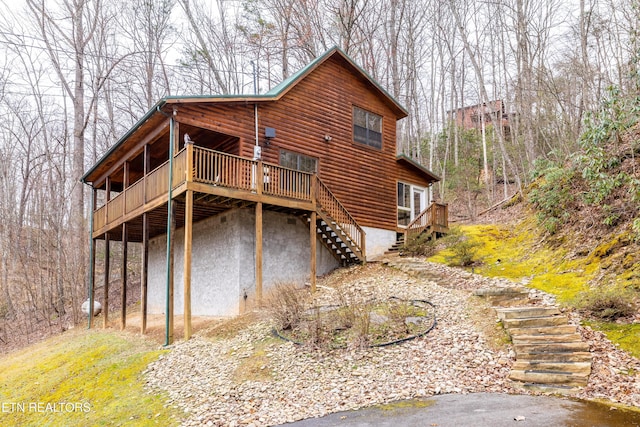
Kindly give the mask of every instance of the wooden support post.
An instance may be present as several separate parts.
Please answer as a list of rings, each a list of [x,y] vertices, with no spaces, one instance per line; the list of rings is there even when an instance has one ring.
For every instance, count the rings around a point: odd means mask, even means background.
[[[174,329],[174,271],[175,253],[174,248],[175,244],[175,240],[173,237],[170,242],[169,249],[168,277],[169,281],[168,304],[168,313],[167,313],[169,321],[168,326],[168,344],[173,343]],[[168,208],[172,210],[170,228],[170,232],[171,236],[175,236],[176,222],[175,207],[176,201],[171,199],[168,204]]]
[[[148,270],[149,248],[149,225],[148,214],[145,212],[142,217],[143,222],[142,237],[142,249],[141,282],[141,334],[146,334],[147,318],[148,283]]]
[[[316,291],[317,262],[317,228],[316,230],[317,215],[315,211],[312,211],[310,217],[310,279],[310,283],[311,291],[315,293]]]
[[[90,267],[89,276],[90,274],[89,283],[89,301],[89,330],[91,327],[94,314],[95,315],[94,311],[95,291],[95,275],[96,253],[96,239],[92,237],[91,242],[92,247],[91,250],[90,263]],[[93,215],[93,212],[90,213]]]
[[[122,286],[121,289],[121,328],[123,331],[126,327],[126,315],[127,295],[126,297],[127,289],[127,264],[128,242],[128,227],[126,222],[122,224],[122,256],[121,279]]]
[[[127,266],[128,244],[128,226],[125,221],[122,225],[122,256],[121,279],[122,286],[121,293],[121,302],[122,306],[121,311],[121,328],[123,331],[126,327],[127,283]],[[125,160],[123,167],[123,190],[124,195],[122,216],[125,217],[126,213],[126,189],[129,185],[129,171],[130,162]]]
[[[109,320],[109,290],[110,268],[110,238],[108,233],[105,233],[105,237],[104,239],[105,243],[104,268],[104,290],[103,313],[103,328],[107,329]]]
[[[263,291],[263,249],[262,245],[263,235],[263,207],[261,202],[257,202],[255,210],[255,268],[256,296],[258,305],[262,305]],[[258,189],[262,186],[258,185]]]
[[[187,190],[185,197],[186,198],[185,205],[184,251],[184,320],[184,336],[185,340],[189,340],[192,334],[191,315],[191,277],[192,255],[192,238],[193,206],[193,190]]]
[[[363,264],[366,264],[366,234],[363,232],[361,235],[361,247],[362,258]]]

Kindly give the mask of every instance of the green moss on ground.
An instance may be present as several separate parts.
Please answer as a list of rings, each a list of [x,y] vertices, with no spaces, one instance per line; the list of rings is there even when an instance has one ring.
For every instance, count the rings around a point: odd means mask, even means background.
[[[607,322],[590,322],[589,324],[592,328],[604,332],[609,340],[619,345],[621,349],[626,351],[636,358],[640,358],[640,324],[622,324]],[[630,372],[628,373],[632,375],[636,373]]]
[[[571,303],[581,291],[588,289],[588,282],[593,278],[599,267],[598,262],[593,260],[587,263],[584,259],[571,259],[564,250],[549,248],[538,243],[536,230],[532,222],[524,221],[512,229],[494,225],[460,225],[460,231],[478,244],[475,258],[478,262],[472,269],[477,273],[490,277],[504,277],[514,281],[527,283],[533,287],[555,295],[560,303]],[[428,260],[443,263],[455,255],[448,248]]]
[[[41,426],[111,426],[115,425],[140,426],[154,425],[169,426],[178,424],[181,413],[175,409],[166,406],[165,396],[146,392],[142,375],[149,363],[157,359],[163,351],[152,349],[150,345],[139,338],[128,340],[125,335],[113,332],[84,330],[69,332],[0,358],[0,425]]]
[[[600,271],[603,259],[624,242],[625,236],[616,236],[609,242],[602,242],[590,255],[580,256],[570,255],[562,246],[553,248],[540,242],[540,233],[533,219],[528,219],[512,227],[492,225],[460,225],[460,232],[478,244],[475,256],[476,264],[468,269],[489,277],[503,277],[555,295],[560,303],[569,306],[575,307],[579,300],[578,295],[590,289],[589,284]],[[592,323],[593,327],[606,333],[609,339],[636,357],[640,356],[640,325],[627,325],[615,323]],[[621,272],[616,279],[626,282],[627,286],[634,287],[636,277],[635,264],[636,258],[627,254],[631,268]],[[447,263],[455,254],[451,249],[445,249],[428,259],[434,262]]]

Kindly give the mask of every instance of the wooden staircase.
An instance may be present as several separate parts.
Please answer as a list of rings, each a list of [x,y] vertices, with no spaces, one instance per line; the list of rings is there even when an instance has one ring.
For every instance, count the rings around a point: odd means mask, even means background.
[[[315,224],[318,237],[339,262],[343,266],[364,262],[366,258],[365,245],[365,235],[364,231],[341,203],[318,177],[316,183],[316,219]],[[310,217],[307,222],[311,222]]]
[[[550,393],[571,394],[577,391],[577,387],[586,387],[591,370],[591,355],[588,344],[584,342],[576,327],[568,324],[568,318],[555,307],[541,307],[513,307],[496,309],[498,316],[512,340],[516,355],[516,361],[512,367],[510,379],[521,382],[524,388]]]

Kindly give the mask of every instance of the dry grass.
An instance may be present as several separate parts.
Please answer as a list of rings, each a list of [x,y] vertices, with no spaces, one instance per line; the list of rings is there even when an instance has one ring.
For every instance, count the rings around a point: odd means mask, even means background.
[[[26,426],[68,426],[113,425],[141,426],[156,425],[164,426],[177,425],[182,414],[167,404],[165,396],[147,393],[141,375],[148,365],[163,353],[153,342],[122,332],[74,330],[13,353],[0,359],[0,403],[44,404],[58,404],[58,411],[31,411],[27,405],[26,410],[0,413],[1,425]]]

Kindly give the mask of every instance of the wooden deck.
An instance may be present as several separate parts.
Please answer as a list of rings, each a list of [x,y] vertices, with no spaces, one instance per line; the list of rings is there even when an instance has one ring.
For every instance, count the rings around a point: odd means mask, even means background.
[[[171,174],[173,199],[179,199],[188,189],[195,193],[195,202],[207,207],[201,211],[203,216],[214,213],[218,210],[261,203],[274,209],[288,210],[300,213],[318,212],[319,216],[317,233],[320,233],[320,219],[323,225],[328,224],[357,258],[361,260],[365,258],[365,233],[352,216],[316,174],[285,168],[275,164],[245,158],[188,144],[174,156],[171,172],[169,160],[129,186],[94,211],[93,228],[93,238],[102,238],[107,232],[119,233],[121,224],[129,222],[135,224],[143,213],[161,210],[159,218],[163,219],[169,195],[169,182]]]
[[[317,178],[312,174],[293,170],[199,147],[188,145],[174,156],[172,176],[172,197],[176,198],[188,189],[222,198],[244,200],[251,202],[261,202],[286,207],[298,208],[304,210],[314,210],[312,192],[312,182]],[[170,162],[167,161],[128,187],[94,211],[93,233],[94,239],[125,222],[167,203],[169,190]],[[191,156],[192,168],[187,167],[188,157]]]

